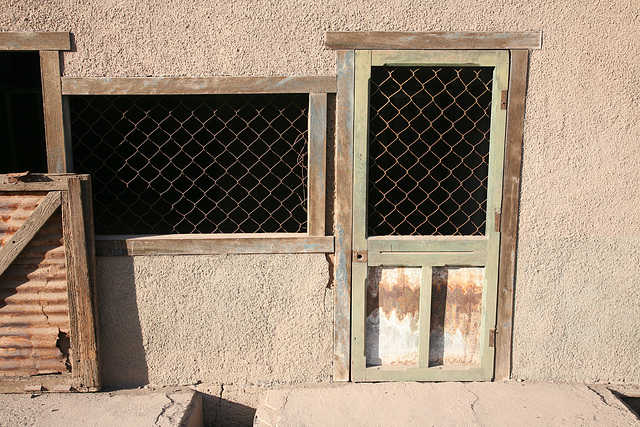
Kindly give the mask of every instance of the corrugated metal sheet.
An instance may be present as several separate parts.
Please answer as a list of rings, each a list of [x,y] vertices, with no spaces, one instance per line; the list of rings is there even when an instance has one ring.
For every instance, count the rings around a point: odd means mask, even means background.
[[[434,267],[432,278],[432,305],[430,335],[430,345],[429,360],[430,366],[447,364],[464,365],[475,365],[480,363],[480,331],[482,308],[482,294],[484,278],[484,268],[468,267]]]
[[[58,210],[46,223],[8,269],[0,277],[0,376],[24,376],[40,374],[69,372],[68,356],[68,352],[69,316],[66,277],[66,265],[63,241],[61,214]],[[2,247],[29,216],[47,193],[0,193],[0,243]]]
[[[367,308],[365,354],[369,366],[388,365],[417,366],[419,346],[419,314],[421,279],[422,268],[408,267],[370,267],[366,283],[367,297]]]

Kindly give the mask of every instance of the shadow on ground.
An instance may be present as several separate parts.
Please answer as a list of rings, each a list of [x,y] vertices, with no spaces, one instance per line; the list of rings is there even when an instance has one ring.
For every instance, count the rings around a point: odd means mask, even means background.
[[[204,424],[205,427],[237,427],[252,426],[256,408],[254,408],[221,398],[212,394],[202,393],[203,400]]]

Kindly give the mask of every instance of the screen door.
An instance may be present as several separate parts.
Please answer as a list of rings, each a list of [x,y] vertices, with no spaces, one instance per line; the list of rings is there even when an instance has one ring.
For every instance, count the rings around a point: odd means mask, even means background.
[[[508,51],[459,51],[355,51],[355,76],[352,303],[352,378],[356,381],[406,380],[491,380],[493,373],[493,336],[496,312],[500,214],[506,113],[505,103],[508,79]]]

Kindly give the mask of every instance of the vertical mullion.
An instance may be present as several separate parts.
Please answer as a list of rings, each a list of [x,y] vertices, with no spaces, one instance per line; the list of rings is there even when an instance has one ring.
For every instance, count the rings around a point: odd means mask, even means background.
[[[429,368],[430,334],[431,307],[432,289],[432,266],[422,266],[422,276],[420,292],[419,321],[419,342],[418,365],[419,368]]]
[[[355,64],[354,127],[354,172],[353,195],[353,242],[354,250],[367,251],[367,196],[368,158],[369,102],[369,83],[371,72],[371,51],[356,51]]]
[[[327,93],[311,93],[309,96],[309,106],[308,127],[309,135],[308,158],[308,218],[307,231],[309,236],[325,236],[325,206],[326,184],[326,152],[327,130]]]
[[[334,299],[334,332],[333,381],[349,381],[351,333],[351,265],[352,235],[352,200],[353,154],[354,54],[353,50],[342,50],[337,52],[336,132],[335,167],[335,249],[334,280],[335,284]]]
[[[63,173],[68,172],[67,167],[67,152],[65,144],[64,125],[62,109],[61,81],[60,70],[60,56],[58,51],[40,51],[40,58],[43,104],[48,173]]]
[[[366,227],[367,157],[369,89],[371,51],[355,51],[354,113],[354,133],[353,184],[353,251],[367,251]],[[352,290],[353,297],[352,302],[352,376],[355,381],[365,380],[366,361],[364,353],[365,349],[365,338],[366,298],[365,282],[368,272],[367,262],[358,262],[353,265]]]
[[[487,217],[485,233],[487,237],[487,246],[482,301],[482,309],[480,345],[480,360],[486,379],[491,379],[493,375],[494,358],[495,350],[489,343],[490,330],[494,328],[496,323],[497,289],[500,236],[499,228],[496,227],[496,218],[501,206],[506,120],[506,111],[501,109],[501,99],[502,91],[508,89],[509,54],[505,51],[496,51],[492,90],[493,90],[490,136],[490,141],[487,204]]]

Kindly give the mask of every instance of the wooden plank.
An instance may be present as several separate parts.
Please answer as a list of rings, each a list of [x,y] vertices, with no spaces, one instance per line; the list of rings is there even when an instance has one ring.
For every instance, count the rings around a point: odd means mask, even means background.
[[[430,341],[431,323],[431,310],[432,282],[433,270],[431,266],[422,266],[422,276],[420,292],[419,323],[419,331],[420,335],[419,342],[418,365],[419,368],[429,368],[429,362]]]
[[[364,31],[360,32],[326,32],[325,46],[332,49],[402,49],[411,50],[434,49],[541,49],[542,33],[538,31],[520,32],[421,32]]]
[[[66,373],[67,374],[45,375],[36,375],[28,377],[20,377],[12,378],[8,377],[0,378],[0,393],[23,393],[27,392],[31,393],[38,392],[59,392],[82,391],[98,391],[98,388],[89,387],[85,386],[78,378],[74,378],[72,374]]]
[[[281,76],[243,77],[227,76],[225,77],[121,77],[117,78],[87,77],[62,77],[62,94],[67,95],[90,95],[94,94],[113,95],[198,94],[248,94],[271,93],[336,93],[336,76]]]
[[[9,175],[3,174],[0,177],[0,191],[14,191],[18,192],[31,191],[61,191],[67,189],[66,177],[65,175],[45,174],[30,174],[28,178],[25,178],[16,182],[11,182]]]
[[[308,179],[308,234],[311,236],[325,236],[325,230],[326,165],[327,123],[327,93],[315,93],[309,95],[309,156]]]
[[[50,50],[70,50],[70,32],[0,32],[0,50],[37,50],[41,51]]]
[[[495,380],[505,380],[510,378],[511,372],[511,360],[513,317],[513,304],[515,277],[520,180],[522,161],[522,152],[525,106],[529,53],[525,50],[515,50],[511,52],[510,77],[508,99],[506,145],[503,186],[501,225],[500,257],[498,281],[498,299],[496,333]]]
[[[474,252],[431,252],[418,253],[402,252],[385,252],[381,253],[373,252],[368,252],[368,264],[371,266],[420,266],[424,265],[439,266],[485,266],[486,262],[487,252],[483,250]]]
[[[84,223],[84,229],[88,271],[92,306],[94,319],[94,334],[96,338],[96,343],[95,348],[96,354],[100,354],[100,348],[98,338],[100,336],[99,331],[98,303],[97,298],[98,293],[97,286],[97,280],[95,246],[95,238],[93,214],[93,203],[90,175],[76,175],[80,182],[82,207]],[[101,378],[99,374],[94,383],[93,389],[101,389]]]
[[[391,251],[402,252],[463,252],[486,251],[487,242],[487,238],[483,236],[389,236],[379,237],[368,237],[368,252],[387,252]]]
[[[337,56],[336,136],[335,173],[335,232],[336,240],[334,274],[335,287],[334,294],[334,338],[333,381],[349,381],[351,333],[351,253],[352,223],[353,141],[354,72],[354,51],[338,51]]]
[[[465,50],[415,50],[411,51],[405,50],[380,50],[371,52],[371,60],[372,66],[424,66],[427,62],[429,67],[448,66],[471,66],[476,67],[495,66],[496,62],[496,51],[486,50],[467,51]]]
[[[205,254],[264,254],[287,253],[334,253],[334,236],[314,236],[298,235],[294,237],[290,235],[280,236],[276,234],[265,234],[235,235],[174,235],[152,236],[96,236],[96,255],[103,256],[168,255]]]
[[[87,387],[100,388],[100,379],[97,360],[97,341],[95,331],[95,322],[91,281],[87,253],[87,243],[82,199],[81,183],[79,177],[68,177],[68,191],[63,193],[63,230],[65,245],[65,255],[67,263],[67,278],[72,351],[70,357],[73,377],[80,378]]]
[[[60,206],[61,202],[60,192],[52,191],[46,195],[42,201],[20,227],[0,250],[0,277],[51,216]]]
[[[364,284],[368,274],[368,265],[365,263],[353,263],[352,268],[352,276],[353,284],[360,284],[356,286],[352,286],[351,317],[351,377],[352,381],[364,381],[366,378],[365,372],[366,366],[365,348],[366,344],[366,302],[367,298],[366,291]]]
[[[366,377],[366,381],[416,381],[417,376],[423,381],[486,381],[491,379],[482,368],[461,368],[441,366],[428,368],[398,368],[390,366],[382,367],[367,367],[365,373]]]
[[[67,166],[67,150],[65,144],[64,123],[63,119],[60,74],[60,55],[58,51],[40,51],[40,58],[43,101],[44,118],[48,171],[61,173],[68,171]]]

